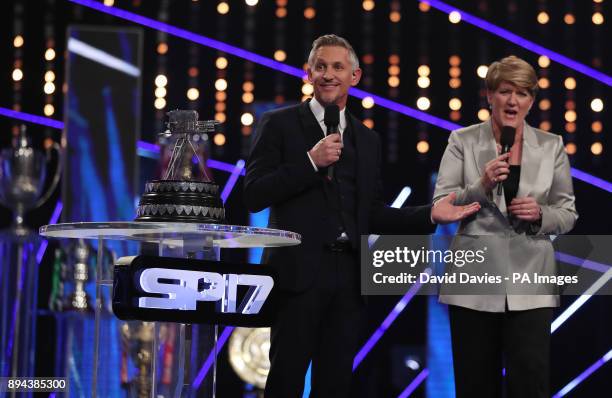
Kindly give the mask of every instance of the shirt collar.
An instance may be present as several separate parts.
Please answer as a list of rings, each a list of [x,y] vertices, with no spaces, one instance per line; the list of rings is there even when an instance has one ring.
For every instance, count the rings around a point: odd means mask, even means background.
[[[313,97],[309,103],[310,108],[314,115],[317,121],[324,127],[324,120],[325,108],[318,102],[316,98]],[[340,118],[340,122],[339,129],[343,132],[346,126],[346,106],[339,113]]]

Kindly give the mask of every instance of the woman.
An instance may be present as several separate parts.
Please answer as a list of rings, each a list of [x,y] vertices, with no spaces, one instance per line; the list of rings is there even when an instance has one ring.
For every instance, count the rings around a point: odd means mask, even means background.
[[[441,163],[434,195],[434,202],[453,192],[457,193],[456,205],[478,201],[482,208],[477,214],[462,221],[453,243],[455,249],[469,246],[468,236],[496,235],[499,247],[489,248],[488,267],[499,256],[504,256],[504,270],[509,273],[554,273],[555,265],[552,244],[546,235],[566,233],[572,229],[577,218],[569,163],[561,137],[529,126],[524,120],[534,102],[538,86],[535,71],[527,62],[514,56],[509,56],[491,64],[486,77],[487,98],[491,109],[489,121],[452,132]],[[506,370],[507,397],[548,397],[550,329],[552,308],[559,305],[559,296],[554,294],[508,294],[504,285],[502,294],[488,295],[464,295],[440,294],[440,301],[449,305],[456,390],[457,397],[502,397],[502,368]],[[500,155],[500,141],[505,125],[514,129],[514,142],[508,153]],[[498,184],[502,184],[502,193],[498,194]]]

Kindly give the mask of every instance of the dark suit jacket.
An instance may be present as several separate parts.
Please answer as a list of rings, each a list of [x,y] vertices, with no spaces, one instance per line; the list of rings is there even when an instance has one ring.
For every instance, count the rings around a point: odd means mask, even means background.
[[[325,184],[331,184],[326,179],[326,169],[315,171],[306,153],[325,135],[311,111],[307,101],[301,104],[267,112],[259,122],[250,156],[248,160],[244,182],[244,196],[248,210],[254,213],[270,206],[269,227],[296,232],[302,235],[302,242],[299,246],[264,249],[263,261],[276,268],[280,277],[280,288],[293,291],[302,291],[310,287],[318,270],[321,256],[328,236],[336,236],[327,232],[332,227],[330,209]],[[357,156],[357,171],[356,223],[359,234],[429,234],[436,228],[430,221],[430,205],[397,209],[386,206],[382,200],[380,139],[377,134],[347,112],[346,117],[352,128]]]

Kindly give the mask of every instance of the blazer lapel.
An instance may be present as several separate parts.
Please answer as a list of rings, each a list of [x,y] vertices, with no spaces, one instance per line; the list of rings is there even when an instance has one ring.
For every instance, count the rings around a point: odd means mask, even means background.
[[[482,176],[487,163],[497,157],[497,151],[496,144],[492,128],[492,121],[489,120],[481,124],[479,138],[477,146],[473,152],[478,169],[478,173]],[[507,211],[504,195],[497,195],[497,188],[494,188],[492,195],[492,199],[501,213],[505,216]]]
[[[314,115],[310,109],[309,104],[310,100],[309,100],[302,103],[299,108],[300,119],[302,126],[302,131],[304,135],[305,143],[307,147],[306,150],[310,150],[315,144],[325,136],[324,133]]]
[[[543,159],[542,148],[539,144],[536,134],[538,134],[526,123],[524,123],[523,132],[523,144],[521,160],[521,173],[517,197],[521,197],[532,196],[539,182],[538,179],[541,164]]]

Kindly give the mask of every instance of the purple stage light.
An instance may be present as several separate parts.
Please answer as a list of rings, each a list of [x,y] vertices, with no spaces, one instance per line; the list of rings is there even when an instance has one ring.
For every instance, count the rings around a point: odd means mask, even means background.
[[[15,119],[21,120],[32,123],[36,124],[43,125],[57,129],[63,129],[64,123],[60,121],[45,117],[35,115],[23,112],[15,111],[4,107],[0,107],[0,115]]]
[[[579,375],[553,396],[553,398],[560,398],[564,396],[568,393],[597,370],[601,367],[612,358],[612,348],[601,358]]]
[[[203,365],[200,369],[192,385],[196,391],[199,388],[213,364],[215,356],[222,348],[230,336],[234,329],[234,327],[227,326],[229,327],[225,327],[222,333],[217,342],[217,348],[212,350],[209,354]]]
[[[429,370],[425,367],[415,378],[398,397],[399,398],[406,398],[410,396],[428,376],[429,374]]]
[[[58,201],[50,219],[48,224],[56,224],[61,214],[62,208],[63,210],[63,205],[61,201]],[[41,262],[46,250],[48,245],[48,241],[44,240],[41,244],[37,253],[36,256],[37,265],[40,265]]]
[[[244,170],[245,164],[244,160],[240,159],[236,164],[221,194],[221,198],[224,204],[226,202],[227,198],[231,192],[235,185],[239,177]]]
[[[461,20],[480,28],[537,54],[545,55],[552,60],[612,87],[612,77],[590,67],[544,47],[515,34],[475,16],[458,9],[438,0],[426,0],[424,2],[439,10],[449,14],[454,11],[459,12],[461,16]]]
[[[583,171],[571,167],[571,175],[575,178],[587,183],[593,185],[606,191],[612,193],[612,183],[602,179],[594,176]]]
[[[377,343],[383,335],[416,294],[421,286],[420,282],[412,285],[408,291],[399,301],[377,329],[360,350],[354,358],[353,367],[353,371],[354,371]],[[431,271],[428,267],[425,272],[431,275]]]

